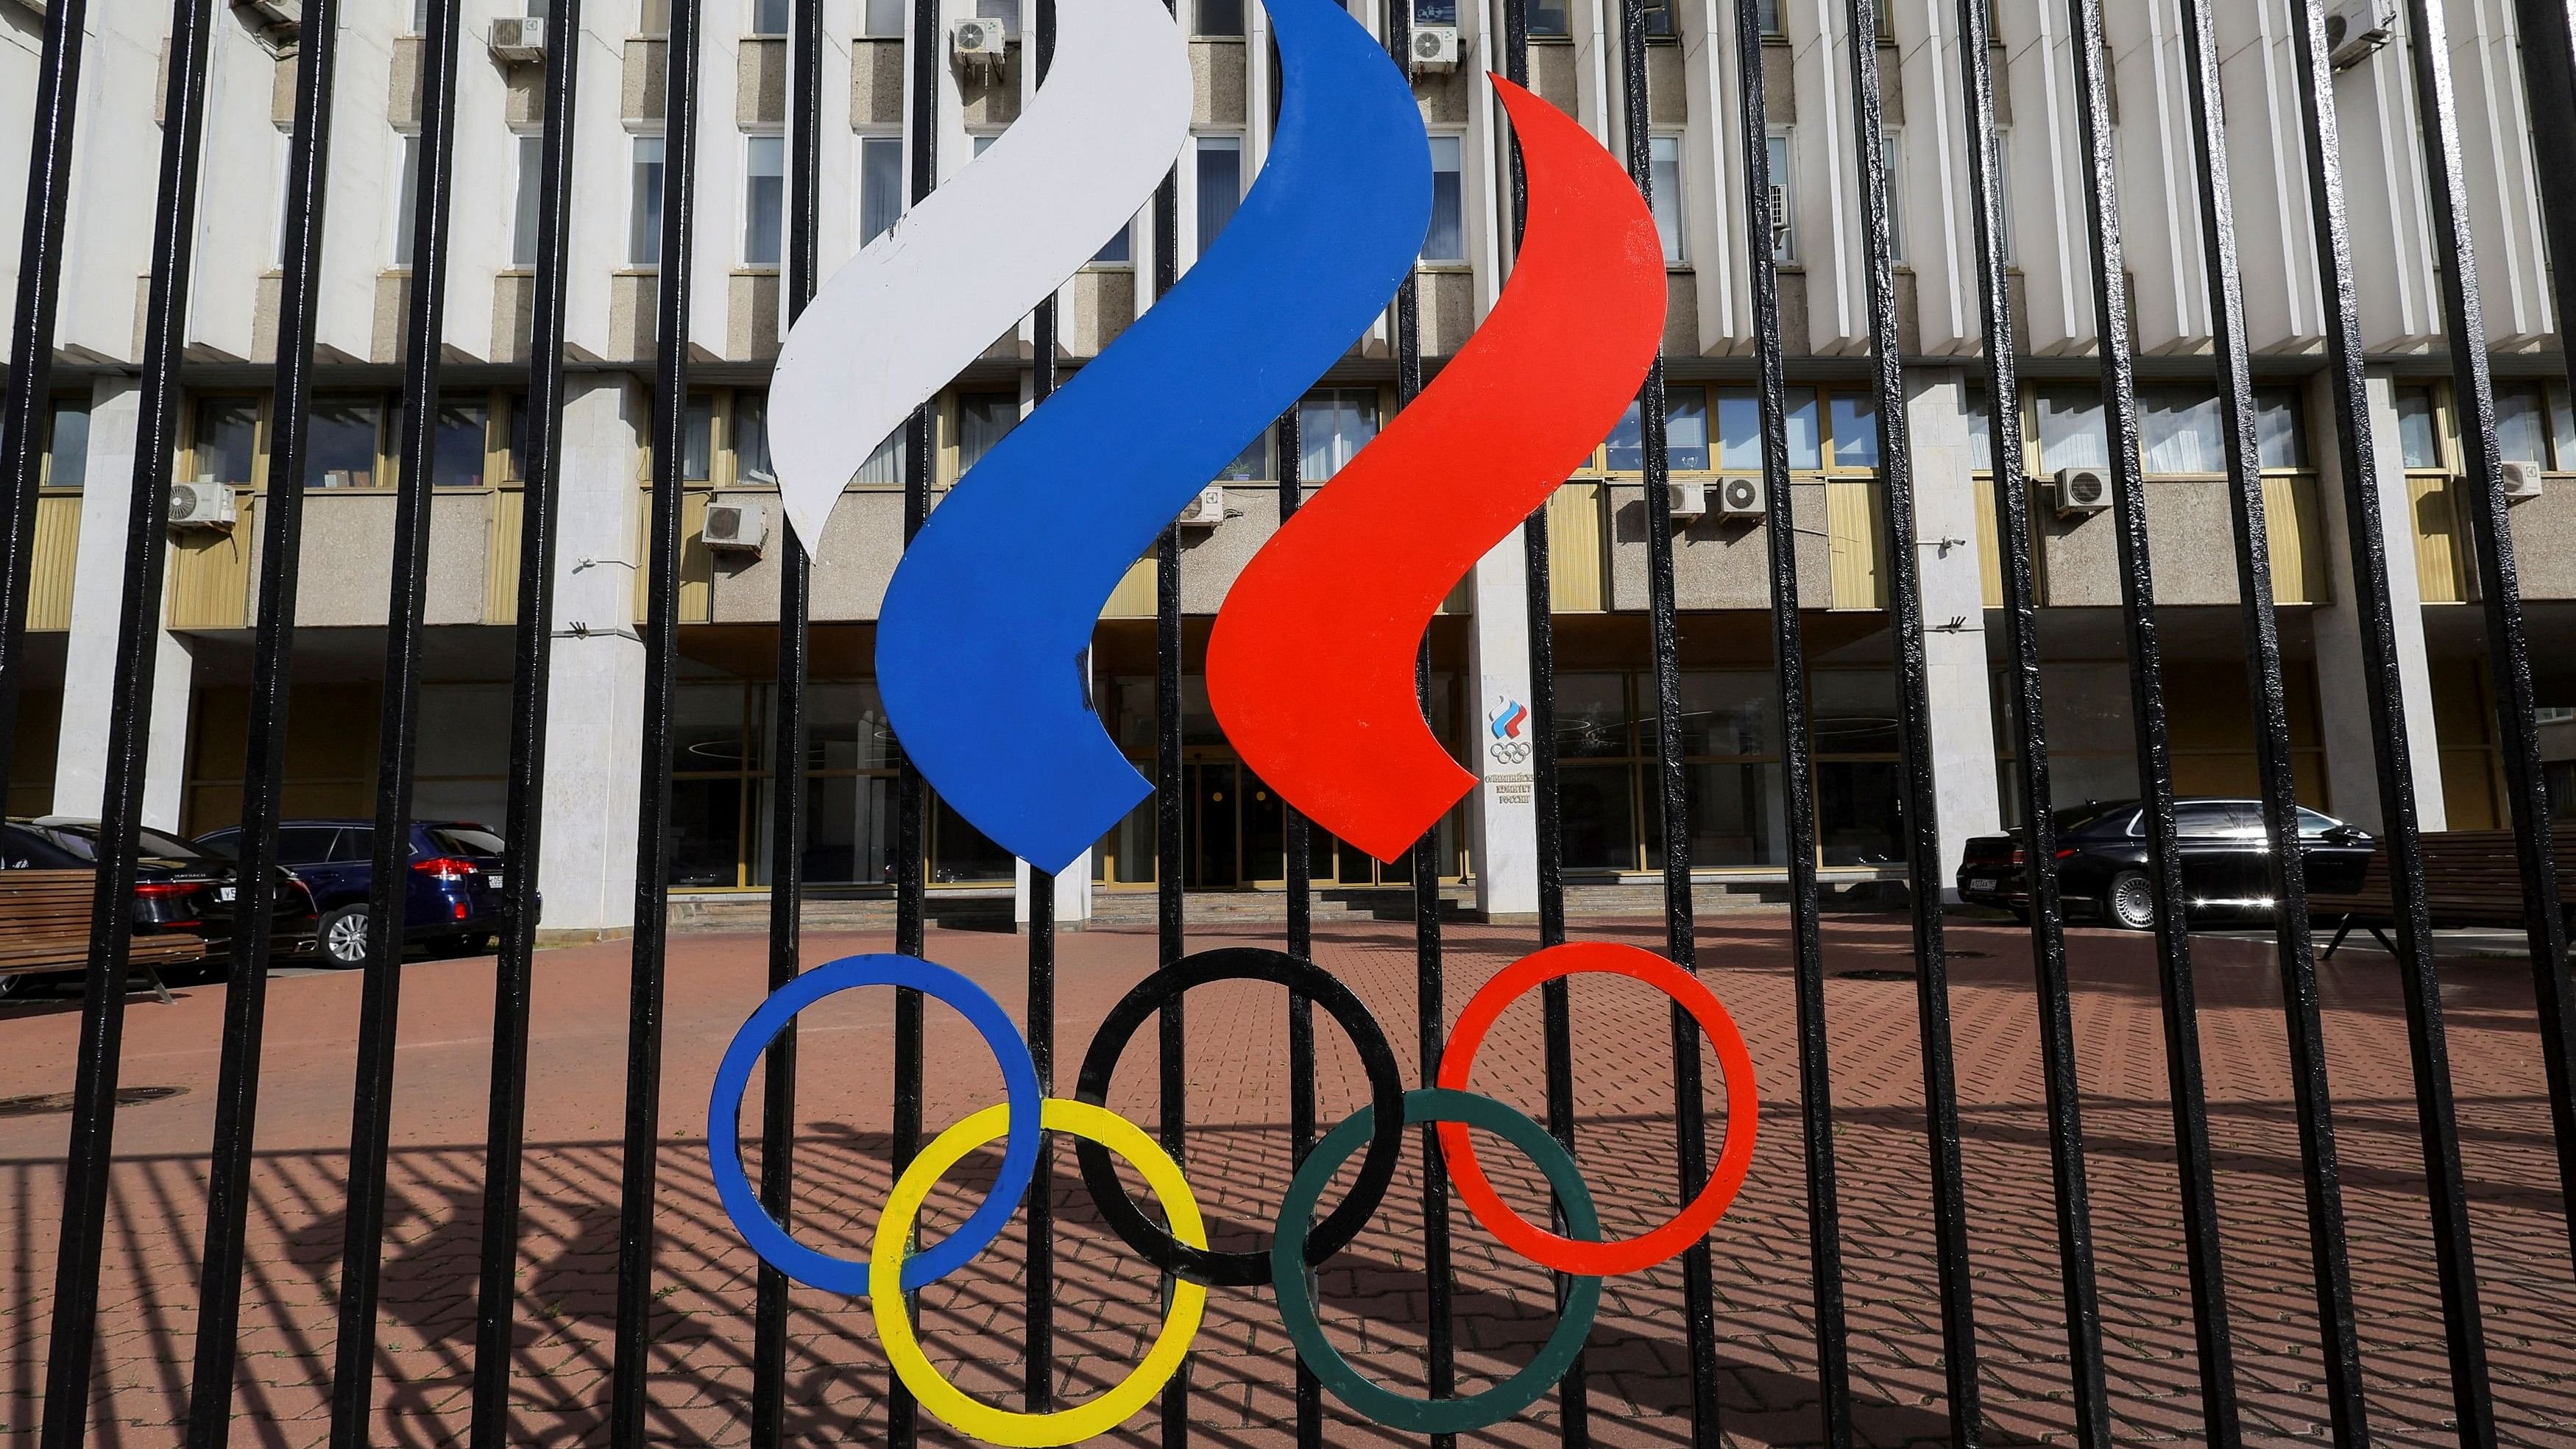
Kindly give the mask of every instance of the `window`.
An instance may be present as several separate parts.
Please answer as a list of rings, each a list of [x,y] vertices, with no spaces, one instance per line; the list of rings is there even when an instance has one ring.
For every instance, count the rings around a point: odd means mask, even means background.
[[[663,204],[664,138],[657,136],[633,137],[628,261],[634,267],[658,266],[660,256]]]
[[[1796,262],[1795,226],[1796,202],[1790,135],[1782,131],[1767,137],[1767,146],[1773,238],[1773,259],[1778,265]]]
[[[1666,451],[1669,470],[1679,472],[1705,471],[1710,467],[1706,390],[1691,386],[1675,386],[1666,395]],[[1611,472],[1642,472],[1645,464],[1641,403],[1631,402],[1605,443],[1604,466]]]
[[[2075,467],[2108,468],[2110,458],[2102,404],[2092,388],[2051,387],[2040,390],[2038,401],[2041,467],[2052,473]]]
[[[1374,436],[1377,429],[1376,396],[1372,389],[1325,389],[1307,394],[1299,403],[1300,481],[1319,484],[1330,479]]]
[[[960,395],[958,401],[958,470],[961,475],[978,463],[1020,420],[1019,399],[1015,393],[971,393]]]
[[[746,177],[743,258],[745,265],[774,267],[780,262],[783,221],[785,144],[782,136],[751,136],[746,138]]]
[[[756,36],[783,36],[788,32],[790,20],[790,0],[751,0],[749,34]]]
[[[1652,212],[1662,243],[1664,258],[1668,264],[1680,264],[1686,260],[1684,235],[1685,215],[1681,168],[1682,138],[1676,135],[1655,135],[1650,138],[1650,184]]]
[[[193,471],[196,479],[246,486],[254,481],[260,407],[256,397],[204,397],[197,402],[192,437]]]
[[[1528,0],[1527,19],[1528,32],[1532,38],[1547,39],[1570,38],[1570,11],[1569,0]]]
[[[1875,469],[1879,462],[1879,433],[1876,414],[1877,397],[1866,391],[1832,393],[1829,409],[1833,466],[1840,469]]]
[[[2223,420],[2216,396],[2193,389],[2151,389],[2140,396],[2140,417],[2144,472],[2151,474],[2191,474],[2222,473],[2227,470]]]
[[[1758,394],[1748,388],[1722,388],[1717,393],[1719,428],[1719,468],[1733,472],[1758,472],[1764,469]],[[1818,394],[1814,388],[1791,387],[1785,393],[1785,426],[1789,467],[1796,471],[1822,470],[1822,447],[1818,414]]]
[[[1195,173],[1197,197],[1197,247],[1203,256],[1240,206],[1243,187],[1241,138],[1203,135],[1195,143]]]
[[[42,486],[59,489],[77,489],[84,486],[90,419],[90,400],[85,396],[63,396],[51,400],[48,421],[47,451],[43,463]]]
[[[432,450],[431,481],[434,487],[480,487],[484,481],[489,411],[487,404],[444,399],[438,404]]]
[[[1244,0],[1195,0],[1195,33],[1200,37],[1217,38],[1242,37],[1245,33]]]
[[[1882,135],[1882,162],[1887,194],[1887,241],[1889,257],[1892,263],[1902,264],[1906,258],[1903,198],[1904,171],[1901,133],[1890,131]],[[1886,12],[1882,10],[1879,15],[1883,27],[1887,21]]]
[[[292,218],[297,210],[295,199],[291,194],[292,132],[281,130],[275,136],[274,173],[278,206],[273,218],[275,223],[270,254],[274,263],[281,269],[285,267],[288,239],[292,230]]]
[[[692,482],[708,482],[713,480],[715,418],[718,402],[713,394],[699,393],[690,397],[685,416],[681,449],[681,472],[684,480]]]
[[[2276,389],[2257,394],[2256,418],[2259,464],[2264,469],[2303,469],[2309,466],[2305,444],[2302,397],[2298,390]]]
[[[976,0],[975,13],[979,18],[998,19],[1002,21],[1006,35],[1017,37],[1020,33],[1021,5],[1020,0]]]
[[[412,0],[410,8],[411,15],[408,34],[423,35],[427,33],[431,10],[430,0]]]
[[[1453,134],[1435,134],[1429,138],[1432,158],[1432,215],[1420,258],[1426,262],[1463,262],[1466,258],[1463,230],[1462,138]]]
[[[400,152],[394,230],[391,251],[393,266],[406,269],[412,265],[416,223],[416,199],[420,170],[420,138],[415,134],[397,134]]]
[[[365,488],[378,486],[378,462],[383,443],[380,428],[384,410],[373,397],[337,397],[319,396],[312,403],[307,436],[305,482],[307,488]]]
[[[539,224],[541,205],[543,138],[539,135],[521,135],[516,138],[517,165],[516,196],[512,240],[512,267],[532,268],[537,264]]]
[[[737,482],[774,485],[777,481],[767,448],[765,392],[738,391],[734,394],[731,427],[731,440],[734,452]]]
[[[863,33],[868,37],[899,38],[905,35],[908,9],[903,0],[863,0]]]
[[[1766,38],[1785,39],[1786,34],[1782,9],[1782,0],[1758,0],[1756,7],[1760,33]]]
[[[1133,258],[1132,241],[1133,219],[1127,225],[1123,225],[1111,239],[1105,243],[1092,260],[1094,265],[1131,265]]]
[[[2542,384],[2498,383],[2494,389],[2500,459],[2534,463],[2546,470],[2565,467],[2552,443],[2552,413],[2549,392]]]
[[[2434,391],[2428,387],[2400,387],[2396,393],[2400,443],[2404,466],[2409,470],[2430,471],[2445,469],[2446,463],[2438,427]]]
[[[905,478],[904,465],[906,452],[903,429],[899,428],[880,441],[850,481],[856,486],[889,488],[902,486]]]
[[[1671,0],[1642,0],[1640,11],[1641,24],[1645,34],[1650,38],[1671,38],[1676,34]]]
[[[1998,131],[1994,136],[1996,184],[2004,202],[2001,207],[2002,226],[1997,240],[2003,261],[2009,263],[2015,260],[2015,233],[2012,201],[2013,191],[2008,132]]]
[[[1453,26],[1457,24],[1457,0],[1412,0],[1413,21],[1416,26]]]
[[[1270,435],[1266,427],[1262,433],[1253,438],[1238,455],[1219,472],[1216,481],[1255,481],[1270,478]]]
[[[900,136],[876,135],[859,138],[859,177],[858,196],[861,245],[868,245],[893,227],[904,213],[906,201],[903,172],[903,144]]]

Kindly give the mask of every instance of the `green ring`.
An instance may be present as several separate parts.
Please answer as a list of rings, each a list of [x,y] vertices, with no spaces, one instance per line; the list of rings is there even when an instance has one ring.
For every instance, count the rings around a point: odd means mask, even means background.
[[[1270,1254],[1281,1322],[1309,1370],[1345,1404],[1382,1425],[1402,1431],[1445,1435],[1473,1431],[1506,1420],[1544,1395],[1575,1361],[1589,1336],[1602,1290],[1599,1277],[1576,1277],[1569,1286],[1557,1328],[1522,1371],[1478,1394],[1449,1399],[1416,1399],[1391,1392],[1364,1378],[1327,1340],[1308,1290],[1304,1246],[1319,1198],[1337,1170],[1373,1133],[1373,1107],[1363,1107],[1328,1133],[1298,1170],[1283,1200]],[[1532,1119],[1504,1103],[1476,1093],[1433,1088],[1406,1093],[1406,1125],[1451,1121],[1493,1132],[1514,1143],[1540,1167],[1562,1205],[1572,1237],[1587,1242],[1601,1239],[1596,1211],[1579,1168],[1562,1146]]]

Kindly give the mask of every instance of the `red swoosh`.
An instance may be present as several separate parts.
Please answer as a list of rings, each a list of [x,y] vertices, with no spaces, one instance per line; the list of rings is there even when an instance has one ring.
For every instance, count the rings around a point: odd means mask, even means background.
[[[1335,835],[1386,862],[1397,859],[1476,783],[1439,744],[1416,701],[1415,653],[1440,602],[1481,556],[1509,535],[1593,452],[1637,395],[1660,342],[1666,306],[1664,254],[1648,207],[1615,159],[1561,110],[1499,77],[1490,77],[1512,120],[1525,158],[1531,204],[1521,254],[1488,319],[1416,400],[1281,529],[1235,581],[1211,633],[1205,670],[1211,705],[1240,756],[1287,801]]]

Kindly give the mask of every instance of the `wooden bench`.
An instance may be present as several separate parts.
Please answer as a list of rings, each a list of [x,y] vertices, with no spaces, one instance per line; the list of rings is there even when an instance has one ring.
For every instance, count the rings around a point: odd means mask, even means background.
[[[2514,832],[2507,830],[2428,832],[2421,837],[2429,915],[2435,928],[2487,926],[2520,929],[2526,925],[2525,901]],[[2360,889],[2350,894],[2313,896],[2310,901],[2312,920],[2336,922],[2336,931],[2324,955],[2329,960],[2353,929],[2365,930],[2393,955],[2396,950],[2385,931],[2394,925],[2395,910],[2385,842],[2373,851]],[[2561,909],[2576,913],[2576,826],[2559,826],[2553,831]]]
[[[87,964],[96,873],[86,870],[0,870],[0,976],[83,969]],[[205,956],[206,942],[199,936],[175,933],[137,933],[131,938],[129,966],[141,972],[162,1003],[173,1000],[157,970],[159,964],[195,961]]]

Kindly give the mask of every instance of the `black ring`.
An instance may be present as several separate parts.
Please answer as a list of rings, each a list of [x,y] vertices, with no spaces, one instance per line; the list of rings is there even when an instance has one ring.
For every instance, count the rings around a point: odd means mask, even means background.
[[[1357,1050],[1371,1086],[1375,1128],[1348,1198],[1309,1233],[1305,1260],[1313,1267],[1352,1242],[1378,1208],[1391,1184],[1405,1146],[1404,1084],[1392,1048],[1372,1015],[1348,987],[1331,974],[1275,949],[1231,946],[1194,954],[1144,979],[1112,1008],[1096,1033],[1081,1065],[1077,1100],[1103,1108],[1110,1079],[1127,1044],[1146,1021],[1189,989],[1221,980],[1255,980],[1281,985],[1318,1005],[1338,1022]],[[1269,1249],[1228,1252],[1183,1245],[1153,1221],[1129,1197],[1106,1147],[1079,1139],[1075,1144],[1083,1179],[1104,1220],[1133,1249],[1167,1273],[1212,1286],[1249,1287],[1271,1281]]]

